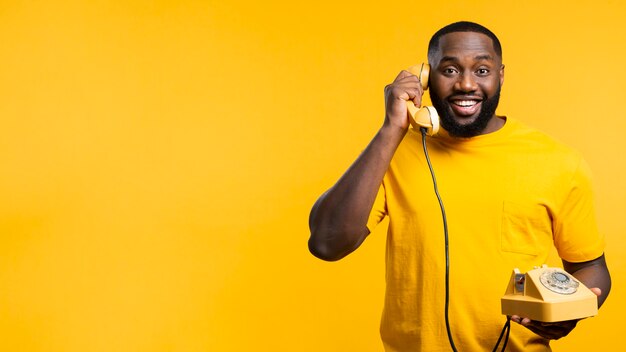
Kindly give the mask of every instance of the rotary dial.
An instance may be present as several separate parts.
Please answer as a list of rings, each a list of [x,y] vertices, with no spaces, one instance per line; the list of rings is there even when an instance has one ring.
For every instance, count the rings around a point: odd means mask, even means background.
[[[563,294],[572,294],[576,292],[579,285],[578,281],[577,281],[567,273],[561,270],[551,269],[552,270],[547,270],[540,275],[540,280],[543,285],[550,290],[556,293]]]

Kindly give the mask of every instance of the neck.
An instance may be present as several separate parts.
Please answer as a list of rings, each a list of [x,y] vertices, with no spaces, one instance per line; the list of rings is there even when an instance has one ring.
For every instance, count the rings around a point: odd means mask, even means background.
[[[486,127],[481,134],[482,135],[490,133],[497,131],[503,127],[506,121],[505,118],[506,117],[494,115],[490,120]]]

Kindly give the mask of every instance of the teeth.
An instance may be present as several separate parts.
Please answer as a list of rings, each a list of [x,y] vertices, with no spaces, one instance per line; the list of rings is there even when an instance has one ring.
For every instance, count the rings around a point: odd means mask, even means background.
[[[469,100],[465,101],[456,101],[455,104],[463,107],[467,107],[472,106],[476,104],[477,104],[477,102],[472,100]]]

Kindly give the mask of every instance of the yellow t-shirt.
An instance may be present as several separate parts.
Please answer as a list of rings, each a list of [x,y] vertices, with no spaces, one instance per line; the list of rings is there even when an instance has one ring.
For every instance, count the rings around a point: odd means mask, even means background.
[[[598,232],[595,219],[589,169],[579,154],[543,134],[509,118],[501,130],[469,139],[454,139],[444,134],[428,139],[428,149],[445,209],[449,232],[450,274],[450,295],[449,318],[455,345],[459,351],[491,351],[506,320],[500,310],[500,299],[504,293],[513,268],[518,268],[523,272],[544,264],[552,247],[556,247],[560,257],[571,262],[587,261],[602,256],[605,240]],[[386,294],[381,326],[381,335],[386,351],[450,351],[444,320],[445,282],[445,248],[442,216],[422,147],[420,133],[410,130],[396,152],[384,179],[368,222],[370,232],[385,216],[389,216],[386,261]],[[549,351],[548,342],[513,322],[507,351]]]

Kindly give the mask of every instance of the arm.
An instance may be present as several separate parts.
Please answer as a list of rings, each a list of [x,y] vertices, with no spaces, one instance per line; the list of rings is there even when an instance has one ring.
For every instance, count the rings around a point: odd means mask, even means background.
[[[598,294],[598,308],[600,308],[608,296],[611,288],[611,280],[604,254],[602,256],[590,261],[579,263],[571,263],[563,260],[564,269],[575,277],[587,287],[592,288],[597,288],[601,291],[595,293]]]
[[[391,84],[385,87],[386,114],[384,124],[367,147],[336,184],[321,196],[314,205],[310,213],[309,224],[311,235],[308,243],[310,252],[318,258],[330,261],[339,260],[359,247],[369,233],[366,225],[377,193],[394,153],[407,132],[409,125],[406,103],[410,99],[419,107],[423,92],[418,78],[406,71],[402,71]]]
[[[590,261],[578,263],[573,263],[562,260],[564,269],[575,277],[587,287],[589,287],[598,297],[598,309],[604,303],[611,289],[611,280],[604,255]],[[574,329],[579,320],[575,320],[553,323],[545,323],[531,320],[527,318],[523,318],[513,315],[512,320],[521,324],[537,334],[548,339],[558,339],[567,335]]]

